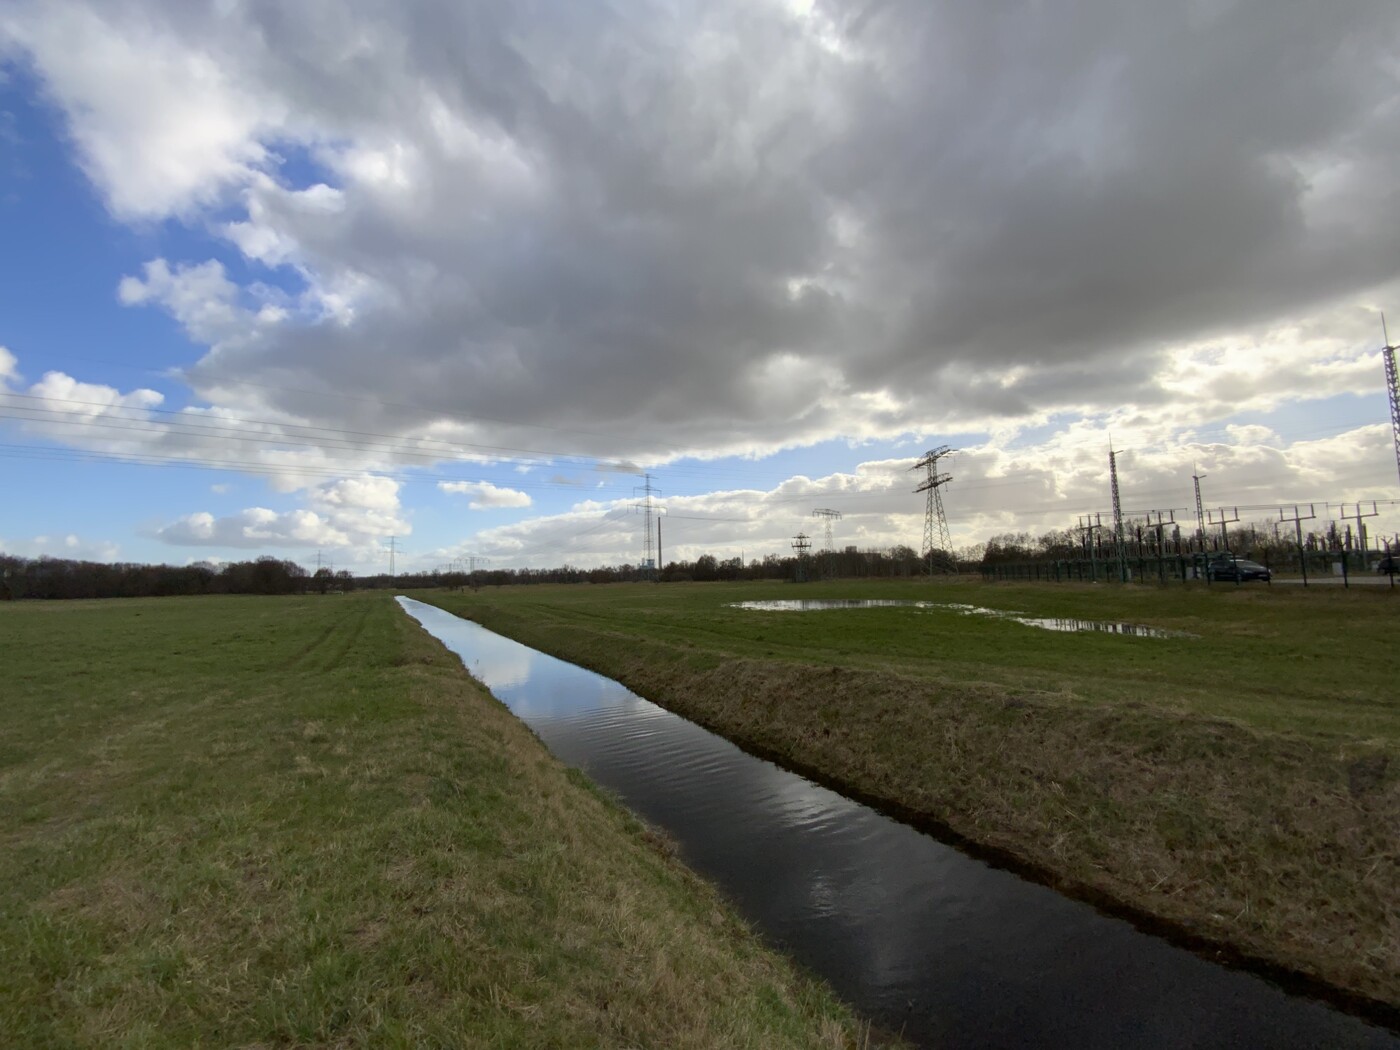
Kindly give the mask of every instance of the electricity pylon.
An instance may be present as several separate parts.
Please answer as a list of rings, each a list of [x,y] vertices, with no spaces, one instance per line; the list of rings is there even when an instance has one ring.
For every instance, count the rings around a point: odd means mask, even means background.
[[[1400,392],[1397,388],[1397,373],[1395,353],[1400,347],[1389,343],[1388,332],[1385,322],[1384,314],[1382,314],[1383,337],[1385,342],[1382,352],[1385,367],[1395,451],[1397,463],[1397,471],[1400,471]]]
[[[808,536],[804,533],[799,533],[794,539],[792,546],[797,558],[796,575],[796,583],[806,582],[807,576],[807,568],[806,559],[811,546]]]
[[[834,551],[832,521],[842,519],[842,514],[839,510],[820,508],[813,511],[813,517],[824,519],[825,533],[825,541],[823,550],[829,552]]]
[[[911,469],[915,470],[926,469],[926,479],[916,488],[915,493],[927,492],[925,528],[923,543],[928,559],[928,573],[933,576],[934,549],[941,549],[951,557],[951,538],[941,497],[941,487],[952,481],[952,475],[938,473],[938,460],[957,452],[948,446],[944,445],[925,454]]]
[[[642,494],[642,501],[633,507],[644,514],[644,537],[642,567],[642,574],[648,577],[656,569],[655,540],[653,525],[653,518],[657,508],[653,502],[652,495],[657,492],[652,483],[652,475],[648,473],[643,475],[645,484],[634,488],[634,495],[639,488]]]

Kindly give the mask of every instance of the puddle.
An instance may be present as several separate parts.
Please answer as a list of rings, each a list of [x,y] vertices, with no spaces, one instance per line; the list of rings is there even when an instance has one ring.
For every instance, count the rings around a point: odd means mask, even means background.
[[[916,600],[859,599],[778,599],[732,603],[731,607],[751,611],[780,612],[798,612],[881,607],[907,607],[917,609],[947,609],[963,614],[1005,619],[1025,625],[1051,631],[1081,633],[1093,632],[1145,638],[1194,638],[1193,634],[1126,622],[1096,621],[1073,618],[1031,617],[1017,611],[1001,610],[961,603],[944,603]]]

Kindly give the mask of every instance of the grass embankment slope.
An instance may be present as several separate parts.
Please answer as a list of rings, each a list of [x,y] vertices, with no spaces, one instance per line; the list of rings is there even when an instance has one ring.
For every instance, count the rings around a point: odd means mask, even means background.
[[[1390,592],[1213,587],[1026,586],[912,582],[523,588],[430,596],[430,600],[547,651],[591,667],[751,748],[1021,864],[1069,891],[1169,923],[1173,931],[1261,965],[1305,975],[1361,998],[1353,1006],[1396,1024],[1400,997],[1400,650],[1394,639],[1400,604]],[[1042,616],[1122,620],[1190,632],[1198,637],[1160,639],[1052,632],[948,609],[879,608],[811,613],[753,612],[726,607],[741,598],[876,597],[975,603]]]
[[[0,1030],[6,1046],[749,1046],[836,1047],[860,1042],[861,1029],[824,989],[763,948],[708,887],[675,862],[654,835],[563,767],[385,595],[305,598],[208,598],[0,605]]]

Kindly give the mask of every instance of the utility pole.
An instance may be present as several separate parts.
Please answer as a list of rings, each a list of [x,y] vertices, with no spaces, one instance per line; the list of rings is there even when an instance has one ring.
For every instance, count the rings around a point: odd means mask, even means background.
[[[662,552],[662,524],[661,517],[658,515],[656,523],[657,537],[656,535],[658,572],[664,565],[664,560]]]
[[[1395,355],[1400,346],[1390,344],[1383,312],[1381,316],[1384,344],[1382,352],[1385,369],[1388,392],[1395,452],[1397,461],[1397,470],[1400,470],[1400,389],[1396,389],[1398,385]]]
[[[1100,515],[1096,514],[1092,522],[1085,515],[1079,518],[1080,523],[1077,530],[1083,534],[1085,546],[1088,552],[1091,563],[1091,580],[1097,583],[1097,560],[1095,550],[1095,534],[1103,528]]]
[[[1219,525],[1221,529],[1221,544],[1222,550],[1229,552],[1227,525],[1239,522],[1238,508],[1233,509],[1233,517],[1226,518],[1222,507],[1218,512],[1218,517],[1215,516],[1217,512],[1213,512],[1208,515],[1208,521],[1211,526]]]
[[[1116,453],[1110,445],[1110,473],[1112,506],[1114,522],[1115,551],[1119,569],[1120,582],[1127,582],[1128,574],[1119,486],[1116,463]]]
[[[1375,501],[1372,501],[1372,512],[1362,513],[1360,502],[1356,504],[1356,508],[1353,514],[1347,515],[1344,503],[1341,509],[1341,518],[1355,520],[1357,531],[1357,539],[1361,554],[1361,562],[1360,567],[1364,571],[1366,566],[1367,548],[1367,532],[1362,519],[1378,516]]]
[[[1173,511],[1164,512],[1171,516],[1164,520],[1162,511],[1153,511],[1148,513],[1147,518],[1150,529],[1155,527],[1156,537],[1156,554],[1159,571],[1159,582],[1165,583],[1165,543],[1164,528],[1166,524],[1176,525]],[[1155,523],[1153,519],[1154,513],[1156,518]]]
[[[1228,525],[1239,521],[1238,508],[1234,508],[1233,512],[1234,516],[1230,518],[1226,518],[1222,507],[1217,518],[1212,514],[1208,516],[1209,525],[1219,525],[1221,529],[1221,547],[1222,551],[1229,554],[1232,564],[1237,560],[1237,556],[1230,549],[1228,538]],[[1241,585],[1240,573],[1235,571],[1235,581],[1237,585]],[[1206,573],[1208,583],[1210,581],[1211,575],[1208,567]]]
[[[1302,521],[1315,519],[1315,507],[1310,504],[1310,513],[1305,517],[1300,514],[1297,504],[1295,505],[1293,518],[1286,518],[1282,508],[1280,508],[1279,517],[1280,524],[1291,521],[1295,524],[1295,530],[1304,587],[1308,586],[1308,582],[1305,553],[1303,547],[1301,528]]]
[[[915,470],[926,469],[926,479],[916,488],[915,493],[927,492],[926,517],[924,531],[924,548],[927,552],[929,578],[933,575],[933,553],[935,549],[935,527],[939,547],[951,558],[951,538],[941,497],[941,487],[952,480],[951,474],[938,474],[938,460],[957,452],[945,445],[927,452],[911,469]]]
[[[396,545],[396,536],[391,536],[389,542],[389,575],[392,580],[396,575],[395,568],[395,557],[397,552]]]
[[[801,583],[807,581],[806,558],[811,546],[809,538],[805,533],[799,533],[794,539],[792,547],[797,557],[796,582]]]

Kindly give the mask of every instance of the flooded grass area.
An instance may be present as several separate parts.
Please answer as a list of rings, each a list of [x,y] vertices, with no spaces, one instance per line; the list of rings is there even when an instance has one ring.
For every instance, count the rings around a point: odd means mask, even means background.
[[[731,607],[735,602],[791,600],[795,587],[766,584],[521,588],[423,597],[508,635],[617,679],[631,689],[758,752],[1023,868],[1074,894],[1098,900],[1253,965],[1323,982],[1373,1016],[1400,1017],[1400,720],[1400,658],[1391,642],[1400,608],[1385,591],[1317,594],[1275,590],[852,582],[801,587],[801,598],[939,603],[943,608],[878,607],[827,615],[772,615]],[[1115,633],[1033,630],[1004,618],[964,614],[957,605],[1015,610],[1033,618],[1137,624],[1171,633],[1147,643]]]
[[[225,597],[0,604],[0,1042],[6,1047],[376,1046],[801,1047],[865,1047],[869,1032],[826,988],[763,946],[713,890],[676,861],[668,843],[547,753],[534,734],[467,677],[460,663],[381,594],[292,598]]]
[[[1147,638],[1193,637],[1189,632],[1168,630],[1141,624],[1087,620],[1071,617],[1033,617],[1017,611],[996,609],[962,603],[880,599],[770,599],[731,603],[733,608],[762,612],[814,612],[876,608],[950,609],[966,615],[985,616],[1005,619],[1027,626],[1059,632],[1095,632]]]

